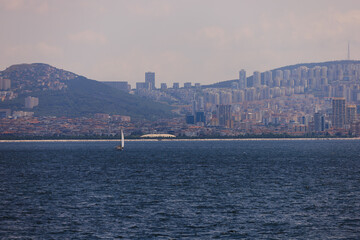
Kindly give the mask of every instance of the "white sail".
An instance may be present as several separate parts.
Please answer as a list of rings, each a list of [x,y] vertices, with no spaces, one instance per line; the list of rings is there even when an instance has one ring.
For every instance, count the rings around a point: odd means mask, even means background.
[[[124,148],[124,135],[122,129],[121,132],[121,147]]]

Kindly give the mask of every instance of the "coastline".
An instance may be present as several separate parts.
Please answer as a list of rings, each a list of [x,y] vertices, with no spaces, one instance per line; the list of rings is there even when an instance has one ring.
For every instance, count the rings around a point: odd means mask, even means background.
[[[220,138],[214,139],[208,139],[203,139],[129,139],[125,141],[128,142],[160,142],[164,141],[169,142],[195,141],[252,141],[322,141],[343,140],[353,141],[356,140],[360,140],[360,138],[242,138],[244,139],[234,138],[225,139]],[[37,143],[57,142],[61,143],[62,142],[119,142],[119,139],[56,139],[54,140],[0,140],[0,143],[34,143],[39,142]]]

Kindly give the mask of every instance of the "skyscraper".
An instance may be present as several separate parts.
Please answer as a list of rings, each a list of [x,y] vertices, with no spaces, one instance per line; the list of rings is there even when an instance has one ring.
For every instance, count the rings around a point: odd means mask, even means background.
[[[272,77],[272,72],[270,71],[266,71],[264,74],[264,79],[265,85],[270,86],[274,85],[273,84]]]
[[[149,83],[149,88],[150,90],[154,90],[155,88],[155,73],[153,72],[146,72],[145,75],[145,82],[148,83]]]
[[[324,115],[320,114],[322,113],[316,112],[314,115],[314,128],[315,132],[320,132],[325,130],[325,119]]]
[[[332,120],[332,124],[334,128],[344,128],[346,114],[345,116],[345,99],[343,98],[333,98],[332,101],[332,115],[333,113]]]
[[[253,87],[260,87],[261,83],[261,73],[258,71],[254,71],[253,76]]]
[[[242,90],[246,88],[247,87],[246,76],[246,72],[243,68],[239,73],[239,89],[243,89]]]
[[[219,126],[228,127],[226,128],[231,128],[231,105],[217,105],[217,113],[219,124]]]

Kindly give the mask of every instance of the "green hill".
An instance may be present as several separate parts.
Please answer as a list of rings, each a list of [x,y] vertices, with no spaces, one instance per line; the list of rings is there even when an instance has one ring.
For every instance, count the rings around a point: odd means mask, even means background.
[[[13,85],[11,90],[18,94],[17,98],[0,103],[0,108],[9,108],[13,111],[19,110],[28,111],[33,111],[38,116],[60,116],[75,117],[92,116],[96,113],[102,113],[126,115],[136,119],[147,119],[152,120],[163,117],[167,117],[172,116],[171,107],[167,105],[155,102],[117,90],[97,81],[91,80],[63,70],[60,70],[45,64],[23,64],[13,66],[2,72],[0,76],[10,79]],[[26,96],[39,97],[39,105],[30,110],[24,108],[24,100]]]

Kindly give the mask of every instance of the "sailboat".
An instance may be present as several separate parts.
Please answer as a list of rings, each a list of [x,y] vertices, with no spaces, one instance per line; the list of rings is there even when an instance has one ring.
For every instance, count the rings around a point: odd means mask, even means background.
[[[117,146],[116,145],[116,149],[122,151],[124,148],[124,134],[122,129],[121,132],[121,144]]]

